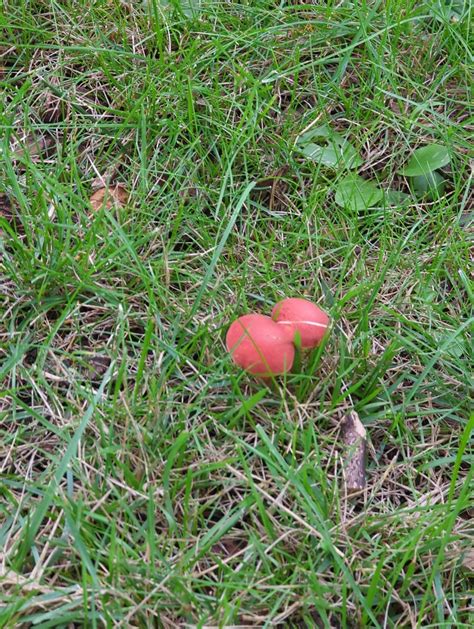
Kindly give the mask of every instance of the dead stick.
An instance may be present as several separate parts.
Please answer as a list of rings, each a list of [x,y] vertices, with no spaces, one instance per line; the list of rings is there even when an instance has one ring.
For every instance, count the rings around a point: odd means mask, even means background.
[[[366,485],[366,431],[359,418],[358,414],[354,411],[350,411],[341,419],[341,432],[343,441],[345,445],[344,464],[344,476],[346,495],[348,496],[364,489]]]

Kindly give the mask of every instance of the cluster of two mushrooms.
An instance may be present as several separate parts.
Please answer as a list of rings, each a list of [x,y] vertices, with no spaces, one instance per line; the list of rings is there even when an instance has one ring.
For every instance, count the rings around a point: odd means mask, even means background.
[[[326,313],[313,303],[304,299],[296,298],[288,298],[275,305],[271,317],[259,314],[247,314],[234,321],[229,328],[226,338],[226,346],[231,355],[234,362],[246,371],[262,378],[268,378],[289,372],[292,368],[295,356],[295,342],[303,349],[311,349],[317,346],[325,336],[329,323],[329,319]]]

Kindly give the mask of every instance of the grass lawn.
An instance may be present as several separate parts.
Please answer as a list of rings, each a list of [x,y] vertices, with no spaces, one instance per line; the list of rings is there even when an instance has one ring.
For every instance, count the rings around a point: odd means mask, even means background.
[[[90,627],[473,627],[474,493],[470,380],[472,368],[472,187],[473,77],[470,1],[433,0],[214,1],[114,0],[3,0],[0,19],[0,627]],[[325,344],[305,358],[302,369],[268,387],[233,366],[223,344],[229,322],[250,310],[269,314],[274,303],[289,295],[311,298],[330,314],[333,326]],[[348,501],[343,491],[344,463],[339,419],[354,408],[368,432],[367,491]],[[452,160],[441,168],[447,187],[431,199],[415,197],[400,170],[417,148],[435,143],[448,148]],[[331,168],[303,152],[296,142],[303,132],[323,126],[345,138],[360,159]],[[378,186],[380,199],[363,207],[338,203],[337,192],[350,171]],[[119,199],[101,203],[104,185]]]

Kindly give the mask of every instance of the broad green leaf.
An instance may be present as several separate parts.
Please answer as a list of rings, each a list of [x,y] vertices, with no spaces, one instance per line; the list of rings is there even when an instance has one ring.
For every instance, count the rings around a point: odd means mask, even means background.
[[[297,145],[304,145],[311,141],[316,139],[333,137],[341,135],[331,129],[328,125],[322,125],[322,126],[312,129],[297,138]]]
[[[303,155],[325,166],[332,168],[341,165],[351,168],[357,168],[362,164],[362,160],[353,146],[340,134],[334,131],[326,125],[314,129],[302,135],[297,141],[297,145],[301,148]]]
[[[326,146],[322,146],[311,143],[306,145],[302,151],[303,155],[318,163],[331,167],[337,166],[340,162],[347,163],[348,167],[352,160],[340,147],[335,144]]]
[[[359,211],[375,205],[383,196],[383,191],[373,183],[364,179],[357,175],[352,174],[341,180],[338,184],[335,196],[336,203],[342,207],[355,211]]]
[[[355,169],[358,168],[363,164],[363,160],[357,152],[355,148],[348,142],[346,142],[343,148],[343,158],[345,165],[349,168]]]
[[[361,165],[362,161],[352,146],[347,143],[345,146],[340,145],[335,142],[326,146],[321,146],[317,144],[310,143],[305,146],[302,152],[305,156],[317,162],[329,167],[334,167],[341,163],[345,165],[349,168],[357,167]]]
[[[415,150],[408,162],[399,172],[400,174],[411,177],[422,175],[426,175],[431,172],[448,164],[451,158],[448,148],[442,145],[432,144]]]
[[[414,177],[411,181],[411,187],[416,196],[421,199],[433,200],[440,197],[444,191],[445,187],[445,180],[439,172],[434,171],[425,175],[421,175]]]
[[[411,196],[404,192],[396,190],[389,190],[385,192],[385,204],[388,206],[399,206],[403,205],[407,203],[411,200]]]

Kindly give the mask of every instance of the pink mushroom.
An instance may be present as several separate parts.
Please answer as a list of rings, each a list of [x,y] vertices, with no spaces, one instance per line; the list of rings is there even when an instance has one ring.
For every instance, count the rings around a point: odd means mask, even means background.
[[[329,316],[315,304],[307,300],[299,298],[288,298],[279,302],[274,308],[272,312],[272,319],[280,325],[293,331],[293,335],[297,330],[301,337],[301,344],[302,348],[314,348],[321,342],[325,335],[329,325]]]
[[[226,346],[236,364],[250,373],[263,377],[269,377],[283,374],[291,370],[296,352],[293,343],[293,330],[274,322],[270,317],[258,314],[248,314],[241,317],[232,323],[226,335]]]

